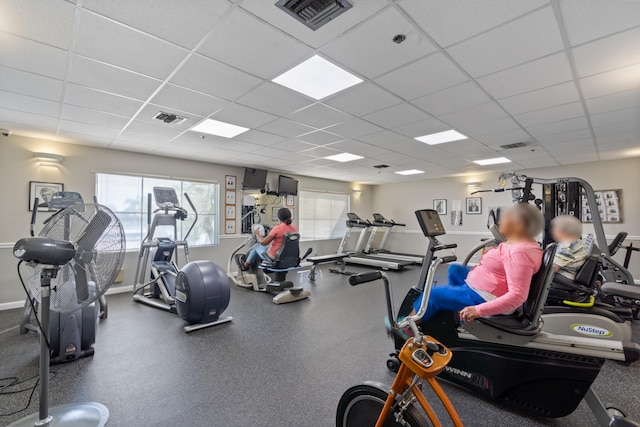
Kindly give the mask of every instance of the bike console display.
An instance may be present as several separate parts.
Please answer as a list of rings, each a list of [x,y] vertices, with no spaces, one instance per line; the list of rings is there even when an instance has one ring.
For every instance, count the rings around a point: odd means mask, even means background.
[[[178,198],[175,189],[168,187],[154,187],[153,192],[156,204],[161,208],[172,207],[179,206]]]
[[[418,221],[421,228],[423,232],[426,237],[433,237],[446,234],[444,227],[438,214],[435,210],[431,209],[425,209],[423,210],[419,210],[415,212]]]

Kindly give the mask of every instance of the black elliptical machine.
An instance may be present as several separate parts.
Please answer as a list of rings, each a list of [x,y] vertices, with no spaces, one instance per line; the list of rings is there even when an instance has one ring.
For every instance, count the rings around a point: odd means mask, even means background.
[[[556,245],[550,245],[545,252],[541,268],[533,277],[528,300],[519,311],[512,315],[492,316],[470,323],[462,323],[457,313],[441,312],[427,323],[421,325],[421,330],[436,338],[452,351],[454,357],[439,377],[475,392],[487,398],[498,400],[529,414],[552,418],[563,417],[573,412],[582,400],[586,401],[601,426],[640,426],[624,417],[623,412],[604,406],[591,387],[606,359],[629,363],[640,359],[640,347],[636,344],[551,334],[542,331],[540,319],[553,275],[553,260]],[[416,210],[417,219],[428,242],[425,260],[432,260],[437,251],[455,248],[455,244],[447,245],[440,243],[436,237],[446,234],[436,210]],[[399,319],[407,316],[413,308],[413,303],[423,292],[432,262],[424,262],[418,285],[410,289],[398,312]],[[396,373],[399,367],[398,352],[406,342],[406,338],[401,331],[394,330],[392,334],[396,350],[387,362],[388,369]]]

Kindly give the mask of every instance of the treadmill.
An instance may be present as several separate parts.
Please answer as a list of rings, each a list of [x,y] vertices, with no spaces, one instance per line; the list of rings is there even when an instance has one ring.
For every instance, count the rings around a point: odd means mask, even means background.
[[[404,261],[421,266],[424,261],[424,256],[421,255],[388,251],[385,247],[389,238],[392,228],[396,226],[405,227],[407,224],[397,223],[392,220],[388,220],[379,213],[373,213],[374,221],[370,225],[371,230],[369,239],[364,249],[365,253],[384,257],[386,259]],[[371,248],[379,228],[383,228],[385,229],[379,248]]]
[[[366,266],[377,268],[384,270],[402,270],[407,266],[413,264],[411,261],[404,261],[388,258],[383,254],[368,254],[363,251],[364,240],[368,230],[373,224],[362,219],[356,213],[347,213],[347,219],[346,224],[348,229],[355,228],[362,228],[361,232],[353,254],[345,259],[345,263]]]

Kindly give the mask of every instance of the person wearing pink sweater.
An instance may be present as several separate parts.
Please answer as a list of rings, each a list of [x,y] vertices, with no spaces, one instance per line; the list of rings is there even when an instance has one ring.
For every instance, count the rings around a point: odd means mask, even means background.
[[[509,208],[500,220],[499,229],[507,240],[484,254],[479,264],[469,271],[458,265],[450,265],[449,284],[436,286],[432,289],[426,312],[422,319],[423,324],[440,311],[459,311],[462,320],[471,322],[480,317],[510,313],[522,305],[527,299],[532,277],[540,268],[543,253],[535,238],[542,230],[545,222],[541,213],[535,206],[528,204],[516,204]],[[420,308],[422,296],[414,302],[414,313]]]

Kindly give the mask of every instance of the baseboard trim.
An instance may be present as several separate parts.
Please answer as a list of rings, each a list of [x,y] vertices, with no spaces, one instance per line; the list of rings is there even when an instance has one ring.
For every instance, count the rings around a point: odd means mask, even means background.
[[[25,300],[20,301],[16,301],[3,303],[0,303],[0,311],[8,310],[12,309],[21,308],[24,306]],[[125,293],[131,292],[131,288],[128,286],[111,286],[104,295],[109,295]]]

